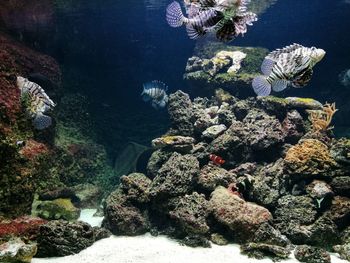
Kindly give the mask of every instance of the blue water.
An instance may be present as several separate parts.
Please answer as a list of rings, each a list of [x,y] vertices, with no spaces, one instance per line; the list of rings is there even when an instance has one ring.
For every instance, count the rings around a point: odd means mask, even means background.
[[[110,147],[112,154],[128,141],[135,141],[146,144],[153,137],[164,132],[168,124],[167,112],[157,112],[141,100],[140,95],[142,83],[154,79],[158,79],[168,84],[171,92],[180,89],[191,93],[182,78],[187,59],[192,55],[196,42],[188,38],[184,28],[170,28],[165,21],[165,8],[171,1],[159,0],[150,0],[104,1],[90,0],[85,3],[81,1],[75,1],[74,8],[55,9],[55,22],[46,28],[41,27],[29,33],[19,27],[10,30],[13,35],[27,44],[56,58],[61,65],[64,75],[64,89],[73,92],[79,92],[89,97],[91,103],[90,110],[95,119],[99,138],[102,143]],[[350,67],[350,43],[349,26],[350,5],[343,0],[279,0],[259,17],[259,21],[250,27],[246,35],[235,40],[229,45],[248,46],[260,46],[272,49],[279,48],[295,42],[307,46],[315,46],[326,50],[327,54],[323,61],[316,66],[311,83],[304,89],[291,89],[282,96],[305,96],[331,102],[335,101],[343,114],[337,114],[335,121],[338,126],[350,125],[350,120],[344,117],[350,110],[348,104],[350,97],[350,91],[341,86],[338,81],[338,74],[345,69]],[[122,135],[114,136],[116,130],[123,130]]]

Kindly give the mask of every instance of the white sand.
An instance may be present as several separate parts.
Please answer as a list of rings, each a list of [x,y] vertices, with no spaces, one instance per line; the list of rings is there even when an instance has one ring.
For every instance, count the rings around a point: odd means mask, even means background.
[[[95,217],[93,216],[97,210],[95,209],[83,209],[81,212],[80,216],[78,220],[83,221],[88,223],[92,226],[101,226],[101,225],[103,218],[104,217]]]
[[[59,258],[54,258],[40,259],[34,258],[31,263],[187,263],[185,262],[195,263],[272,263],[270,259],[257,260],[248,258],[247,256],[240,254],[239,245],[234,245],[220,246],[212,245],[212,248],[192,248],[180,245],[179,243],[164,236],[153,237],[149,234],[135,237],[114,236],[99,241],[95,243],[90,247],[82,251],[78,254]],[[81,218],[90,222],[91,218],[96,223],[97,219],[89,217],[93,214],[92,211],[88,211],[84,210]],[[332,255],[332,263],[346,263],[347,261],[342,260]],[[290,263],[299,262],[292,257],[288,260],[282,261],[282,263]]]

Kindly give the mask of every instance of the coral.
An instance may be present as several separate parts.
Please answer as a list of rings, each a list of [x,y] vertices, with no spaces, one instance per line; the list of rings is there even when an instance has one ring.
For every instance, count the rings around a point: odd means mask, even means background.
[[[292,147],[288,150],[284,159],[286,163],[286,166],[290,173],[294,174],[298,174],[304,177],[315,175],[323,174],[336,166],[336,163],[330,154],[327,146],[321,142],[317,140],[313,139],[307,139],[300,142],[296,145]]]
[[[330,125],[334,114],[339,110],[335,108],[335,103],[331,104],[327,103],[323,106],[323,111],[309,111],[309,117],[312,124],[313,130],[314,132],[318,132],[325,131],[333,129],[332,125],[331,127]]]
[[[48,155],[50,152],[50,148],[49,150],[48,146],[43,143],[38,142],[31,139],[29,139],[25,144],[25,146],[18,152],[26,158],[29,159],[33,159],[39,155]]]
[[[0,240],[8,238],[13,236],[25,238],[31,240],[35,239],[39,231],[39,227],[47,222],[46,220],[36,217],[28,216],[24,216],[12,220],[8,219],[0,219]]]
[[[170,136],[163,136],[159,138],[152,140],[152,146],[155,148],[160,148],[167,147],[168,149],[172,149],[176,151],[184,153],[188,153],[192,150],[195,139],[191,137],[168,135]]]

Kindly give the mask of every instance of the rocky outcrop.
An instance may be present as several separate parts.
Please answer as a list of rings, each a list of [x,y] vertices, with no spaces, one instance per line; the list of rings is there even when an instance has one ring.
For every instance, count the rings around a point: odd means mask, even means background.
[[[184,76],[184,79],[190,84],[191,88],[199,92],[208,91],[215,87],[223,88],[230,91],[235,94],[246,95],[253,95],[250,82],[260,71],[260,66],[261,62],[268,52],[267,49],[255,47],[240,47],[228,46],[216,43],[211,43],[210,45],[200,46],[196,47],[195,54],[194,56],[188,59]]]
[[[93,228],[89,224],[82,222],[71,222],[60,220],[56,221],[52,221],[40,227],[40,232],[37,241],[38,251],[36,257],[52,257],[65,256],[77,253],[93,244],[95,240],[95,236]]]
[[[16,239],[12,239],[9,241],[0,245],[0,262],[13,263],[30,263],[32,258],[36,254],[37,250],[37,247],[35,243],[31,243],[27,244],[22,241],[21,239],[17,238]]]
[[[219,186],[215,190],[211,195],[211,198],[209,202],[209,206],[212,211],[215,218],[218,222],[226,226],[234,232],[235,237],[238,242],[249,240],[260,225],[273,219],[270,212],[266,209],[253,203],[247,202],[240,197],[231,193],[230,191],[223,187]]]

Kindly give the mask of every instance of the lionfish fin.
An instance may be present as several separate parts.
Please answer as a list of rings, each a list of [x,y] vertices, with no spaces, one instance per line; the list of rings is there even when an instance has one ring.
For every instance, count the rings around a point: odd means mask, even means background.
[[[287,80],[281,79],[279,79],[277,80],[272,83],[272,87],[273,91],[278,92],[280,92],[287,88],[287,87],[289,83]]]
[[[171,27],[179,27],[183,25],[188,19],[183,15],[180,4],[176,1],[173,1],[175,2],[170,3],[167,8],[166,11],[166,19],[168,23]]]
[[[260,75],[262,76],[258,76],[253,79],[252,86],[255,93],[259,96],[268,96],[271,92],[271,85],[267,80],[267,78],[268,77]]]
[[[48,128],[52,123],[52,118],[48,116],[41,113],[38,113],[35,117],[32,122],[35,129],[40,130],[42,130]]]
[[[271,73],[272,69],[275,64],[275,61],[271,59],[267,58],[265,58],[261,66],[261,70],[264,75],[269,76]]]

